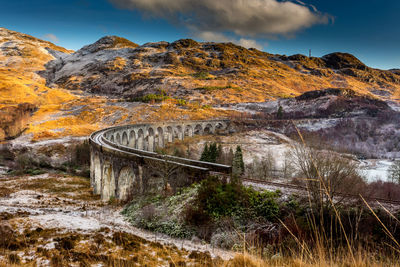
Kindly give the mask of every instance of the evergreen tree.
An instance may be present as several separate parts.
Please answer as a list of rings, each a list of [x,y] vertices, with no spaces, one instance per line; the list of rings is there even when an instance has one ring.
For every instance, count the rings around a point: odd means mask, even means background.
[[[217,145],[214,141],[214,143],[210,144],[209,150],[209,154],[208,161],[211,162],[216,163],[218,155],[218,152]]]
[[[232,167],[232,172],[234,176],[241,176],[244,172],[244,163],[243,158],[242,151],[240,146],[237,146],[236,151],[233,158]]]
[[[206,144],[200,158],[200,161],[209,161],[209,148],[207,142]]]
[[[214,142],[210,144],[211,145],[206,144],[202,153],[200,160],[203,161],[215,163],[221,158],[222,152],[222,147],[219,145],[218,147],[216,142]]]
[[[276,115],[277,119],[282,119],[283,117],[283,109],[281,105],[280,104]]]

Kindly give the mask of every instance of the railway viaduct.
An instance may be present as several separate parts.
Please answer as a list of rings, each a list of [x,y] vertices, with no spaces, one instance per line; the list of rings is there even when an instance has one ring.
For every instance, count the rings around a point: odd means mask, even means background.
[[[174,192],[179,188],[200,180],[207,176],[211,172],[231,173],[231,166],[199,161],[178,157],[158,154],[154,151],[177,139],[179,140],[196,135],[219,134],[230,133],[231,129],[229,120],[210,120],[203,121],[162,122],[111,127],[93,133],[90,137],[91,164],[90,169],[91,185],[95,194],[100,194],[103,201],[107,201],[113,198],[123,201],[129,200],[131,196],[148,192],[159,191],[165,186]]]

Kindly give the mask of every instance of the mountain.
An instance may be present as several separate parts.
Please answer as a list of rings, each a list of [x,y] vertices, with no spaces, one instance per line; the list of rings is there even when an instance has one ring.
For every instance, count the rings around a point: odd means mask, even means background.
[[[272,54],[253,49],[248,49],[229,43],[202,43],[189,39],[183,39],[171,43],[165,42],[147,43],[142,46],[123,38],[115,36],[107,36],[76,51],[69,50],[31,36],[0,27],[0,140],[16,137],[24,131],[34,140],[72,136],[84,136],[97,129],[113,125],[147,121],[185,119],[202,119],[227,116],[236,112],[218,108],[222,104],[228,104],[248,102],[262,102],[275,99],[297,97],[305,92],[330,88],[340,88],[353,91],[357,94],[383,100],[400,100],[400,72],[396,70],[380,70],[368,67],[352,55],[344,53],[333,53],[320,58],[301,55],[285,56]]]
[[[352,89],[360,94],[368,94],[387,99],[400,97],[400,76],[398,72],[372,69],[352,55],[345,53],[333,53],[319,58],[300,55],[287,56],[275,55],[253,49],[248,49],[229,43],[199,43],[190,39],[179,40],[172,43],[165,42],[149,43],[139,46],[126,40],[122,42],[123,46],[118,45],[121,41],[115,35],[102,38],[93,44],[84,47],[76,52],[50,62],[46,66],[46,71],[42,73],[50,86],[54,85],[72,90],[81,89],[91,93],[113,95],[127,99],[141,97],[147,94],[156,94],[162,91],[171,96],[183,97],[187,100],[210,104],[245,102],[257,102],[272,98],[296,96],[306,91],[323,89],[335,87]]]

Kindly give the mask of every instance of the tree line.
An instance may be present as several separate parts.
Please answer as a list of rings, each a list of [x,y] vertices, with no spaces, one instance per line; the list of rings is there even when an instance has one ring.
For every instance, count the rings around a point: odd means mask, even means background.
[[[228,152],[224,152],[222,145],[215,142],[210,144],[206,143],[206,144],[201,155],[200,160],[203,161],[228,165],[232,165],[232,174],[237,176],[241,176],[245,172],[245,167],[243,159],[243,155],[241,147],[238,145],[234,153],[231,147]]]

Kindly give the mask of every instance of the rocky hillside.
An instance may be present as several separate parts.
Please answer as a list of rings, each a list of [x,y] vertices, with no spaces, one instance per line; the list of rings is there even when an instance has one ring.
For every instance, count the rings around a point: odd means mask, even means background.
[[[104,97],[84,92],[78,88],[70,91],[71,87],[53,86],[47,86],[48,81],[40,74],[46,70],[45,65],[65,60],[65,62],[71,61],[71,58],[76,58],[75,64],[71,63],[70,69],[80,71],[85,65],[79,65],[81,58],[86,58],[84,54],[96,54],[114,49],[117,54],[123,51],[135,48],[137,45],[125,39],[116,37],[110,38],[111,43],[98,44],[90,45],[75,53],[71,51],[31,36],[6,29],[0,27],[0,142],[6,139],[10,139],[21,134],[25,130],[23,140],[34,140],[49,139],[71,136],[86,136],[97,129],[113,125],[132,123],[145,120],[185,119],[192,118],[200,119],[219,116],[225,112],[219,112],[212,109],[204,110],[198,107],[188,109],[176,105],[176,101],[172,99],[160,105],[149,105],[138,103],[126,103],[114,98]]]
[[[340,53],[335,53],[319,58],[309,58],[302,55],[284,56],[271,54],[253,49],[248,49],[229,43],[200,43],[189,39],[179,40],[172,43],[164,42],[150,43],[139,45],[120,37],[107,36],[74,52],[28,35],[0,28],[0,141],[19,135],[26,127],[26,134],[34,139],[55,138],[70,136],[85,136],[95,130],[106,126],[146,121],[189,119],[202,119],[229,116],[237,111],[217,108],[219,104],[227,104],[249,102],[262,102],[274,99],[296,97],[305,92],[330,88],[349,88],[359,95],[367,95],[385,100],[400,100],[400,72],[396,70],[385,71],[369,68],[352,55]],[[16,109],[18,116],[9,116],[10,107]],[[24,109],[26,104],[33,108]]]
[[[48,85],[71,89],[82,89],[88,92],[119,96],[130,99],[136,99],[149,94],[160,94],[161,91],[171,96],[180,97],[190,101],[211,104],[264,101],[271,98],[296,96],[306,91],[323,89],[332,87],[352,89],[360,94],[368,94],[387,99],[400,97],[400,74],[395,71],[386,71],[370,68],[352,55],[343,53],[333,53],[319,58],[300,55],[286,56],[274,55],[253,49],[247,49],[233,44],[209,43],[199,43],[190,39],[179,40],[172,43],[165,42],[149,43],[139,46],[127,40],[113,36],[107,36],[90,45],[86,46],[74,53],[50,62],[46,66],[47,70],[41,74],[47,78]]]
[[[72,52],[48,42],[23,34],[0,28],[0,141],[4,139],[16,136],[27,127],[33,110],[40,105],[55,105],[75,98],[66,90],[51,89],[44,86],[45,80],[35,72],[44,69],[44,64],[49,61],[55,59],[55,55],[65,55]]]

